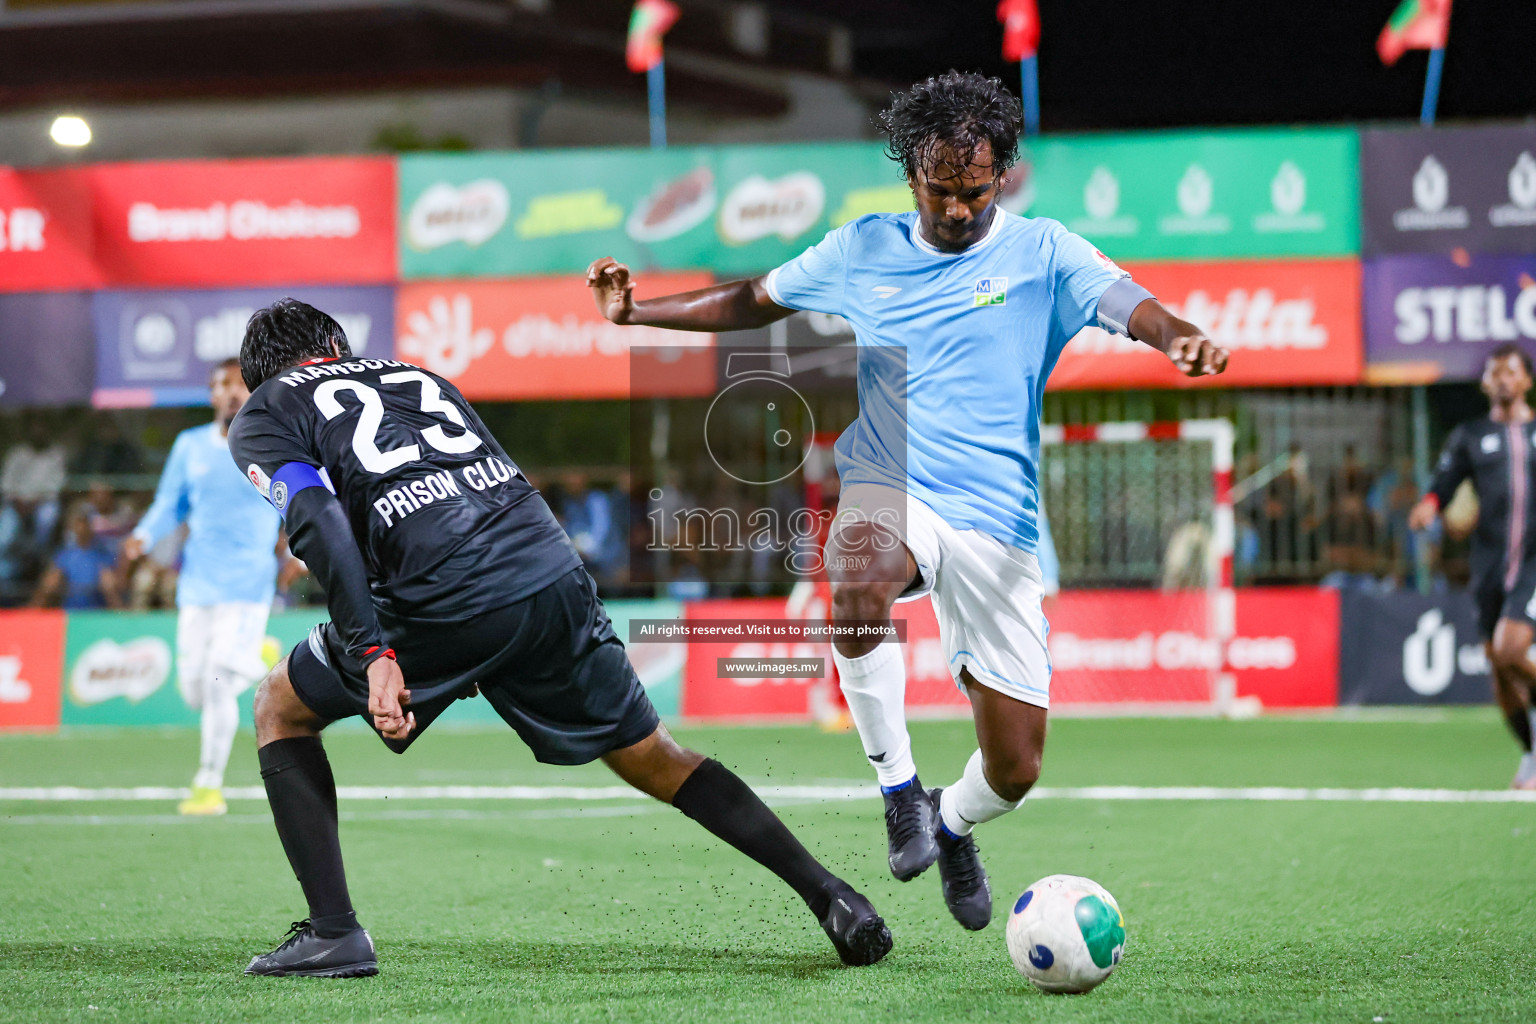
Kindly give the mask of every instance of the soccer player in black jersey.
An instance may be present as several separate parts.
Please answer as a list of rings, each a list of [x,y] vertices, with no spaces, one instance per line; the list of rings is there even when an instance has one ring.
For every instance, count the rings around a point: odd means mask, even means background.
[[[1479,629],[1494,671],[1496,696],[1510,727],[1525,752],[1511,786],[1516,789],[1536,789],[1536,757],[1532,753],[1533,716],[1532,696],[1536,683],[1536,666],[1529,653],[1536,636],[1536,496],[1536,425],[1527,395],[1533,384],[1531,357],[1513,343],[1497,347],[1486,361],[1481,387],[1490,400],[1489,416],[1458,425],[1448,437],[1427,494],[1410,513],[1409,528],[1419,531],[1430,526],[1464,479],[1472,479],[1480,509],[1471,547],[1471,589],[1478,609]]]
[[[335,784],[319,733],[334,720],[364,714],[391,749],[401,753],[449,704],[478,690],[544,763],[581,764],[600,758],[628,784],[676,808],[786,881],[817,916],[845,964],[874,964],[892,948],[891,934],[868,901],[821,865],[743,782],[722,764],[679,746],[660,723],[576,553],[547,506],[450,382],[406,363],[352,357],[343,330],[329,315],[289,298],[257,312],[249,321],[241,350],[241,373],[252,395],[230,429],[230,449],[239,467],[284,516],[294,550],[326,590],[331,621],[315,628],[262,682],[254,699],[259,763],[280,839],[309,905],[309,915],[275,951],[253,958],[246,974],[352,977],[377,973],[375,951],[350,902],[339,846]]]

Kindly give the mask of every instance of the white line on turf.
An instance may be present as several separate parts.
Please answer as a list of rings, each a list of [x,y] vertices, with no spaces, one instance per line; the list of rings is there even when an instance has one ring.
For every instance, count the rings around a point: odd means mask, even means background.
[[[1088,787],[1037,787],[1029,798],[1116,801],[1304,801],[1416,803],[1536,803],[1536,791],[1431,789],[1395,787],[1377,788],[1223,787],[1195,786],[1172,787],[1096,786]],[[650,798],[626,786],[584,787],[574,786],[339,786],[337,792],[342,801],[399,800],[583,801],[646,800]],[[49,802],[104,802],[171,801],[189,797],[189,789],[170,787],[95,788],[79,787],[0,787],[0,801]],[[878,790],[869,785],[786,785],[757,787],[757,792],[767,800],[845,801],[878,798]],[[235,787],[223,791],[227,800],[266,800],[262,787]]]

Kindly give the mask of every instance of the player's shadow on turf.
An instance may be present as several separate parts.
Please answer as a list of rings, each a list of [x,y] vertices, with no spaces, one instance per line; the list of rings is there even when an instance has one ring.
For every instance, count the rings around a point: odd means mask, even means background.
[[[490,976],[590,975],[615,979],[630,975],[755,975],[785,978],[811,978],[842,968],[831,949],[810,948],[794,952],[750,946],[734,947],[705,945],[505,941],[382,942],[377,943],[382,972],[407,974],[445,964],[472,965]],[[35,970],[54,974],[73,971],[113,973],[130,976],[239,975],[251,957],[265,948],[261,939],[242,944],[213,939],[155,943],[78,940],[59,943],[0,943],[0,965],[9,970]]]

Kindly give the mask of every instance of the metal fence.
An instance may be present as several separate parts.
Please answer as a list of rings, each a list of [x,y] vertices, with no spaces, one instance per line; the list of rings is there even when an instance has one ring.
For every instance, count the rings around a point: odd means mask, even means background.
[[[1152,421],[1216,417],[1230,418],[1237,430],[1236,472],[1237,526],[1235,569],[1238,583],[1311,582],[1333,575],[1404,579],[1412,573],[1412,545],[1406,530],[1406,514],[1417,494],[1410,390],[1356,387],[1279,391],[1055,392],[1046,395],[1043,420],[1062,425],[1118,421]],[[1064,586],[1165,585],[1186,577],[1210,514],[1210,454],[1204,445],[1184,441],[1117,445],[1068,446],[1043,453],[1043,491],[1060,559]]]

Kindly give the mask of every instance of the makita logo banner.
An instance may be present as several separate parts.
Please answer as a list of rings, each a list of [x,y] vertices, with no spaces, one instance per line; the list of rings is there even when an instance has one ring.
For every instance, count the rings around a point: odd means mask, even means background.
[[[1448,253],[1457,248],[1476,253],[1521,253],[1536,250],[1536,125],[1523,124],[1447,129],[1373,130],[1362,133],[1361,147],[1363,248],[1366,256],[1408,253]]]
[[[0,292],[46,291],[90,288],[101,283],[101,275],[92,258],[94,250],[89,194],[82,176],[76,171],[20,171],[0,166]]]
[[[1197,325],[1234,353],[1226,374],[1216,379],[1224,386],[1357,383],[1362,367],[1359,321],[1359,262],[1350,258],[1329,260],[1135,264],[1125,268],[1175,313]],[[1048,383],[1051,388],[1158,387],[1201,386],[1201,382],[1180,376],[1163,355],[1133,339],[1091,327],[1079,333],[1066,348]]]
[[[395,164],[386,158],[219,161],[105,165],[85,169],[94,208],[96,256],[110,283],[156,285],[374,284],[391,282],[395,271]]]
[[[1501,343],[1516,342],[1529,346],[1536,342],[1536,255],[1489,256],[1460,253],[1450,256],[1405,255],[1380,257],[1365,263],[1363,287],[1368,377],[1380,383],[1417,383],[1438,380],[1477,380],[1488,356]]]

